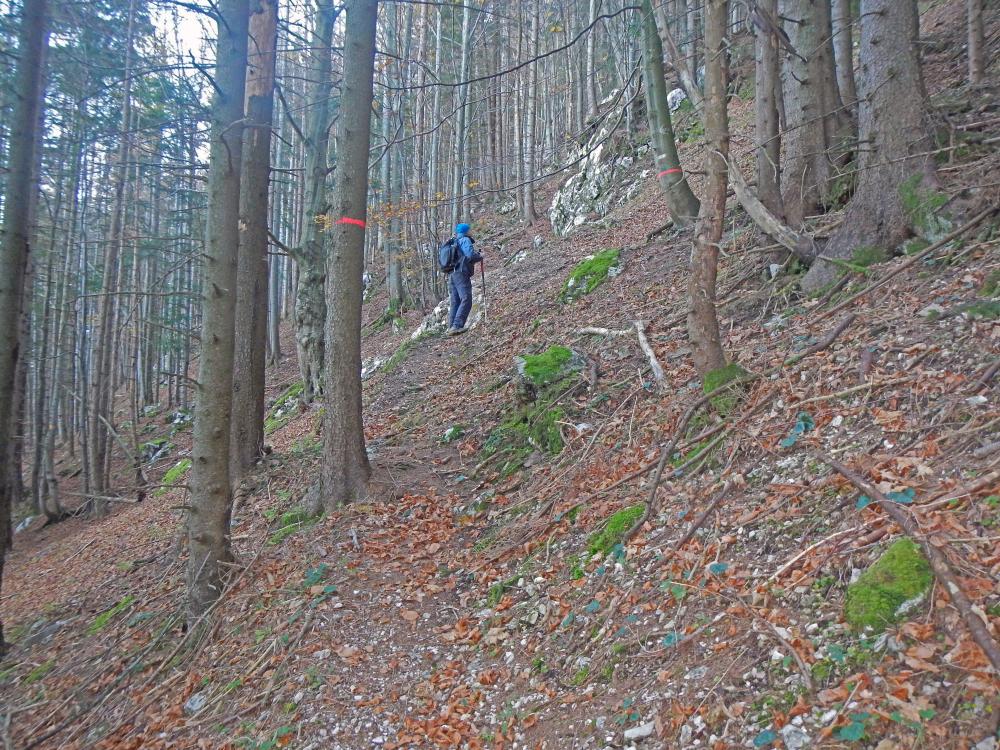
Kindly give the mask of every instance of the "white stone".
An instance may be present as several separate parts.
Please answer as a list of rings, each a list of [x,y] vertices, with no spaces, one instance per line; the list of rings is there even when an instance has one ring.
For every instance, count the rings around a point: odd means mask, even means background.
[[[787,750],[800,750],[809,746],[810,740],[809,734],[799,727],[793,724],[788,724],[780,730],[784,744]]]
[[[655,730],[655,723],[651,721],[644,724],[624,730],[624,740],[632,740],[643,739],[651,736]]]

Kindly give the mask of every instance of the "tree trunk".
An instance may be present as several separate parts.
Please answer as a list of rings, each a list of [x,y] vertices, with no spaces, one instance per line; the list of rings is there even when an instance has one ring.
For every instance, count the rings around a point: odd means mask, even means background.
[[[536,128],[538,93],[538,76],[537,63],[532,63],[530,67],[528,88],[524,110],[525,125],[524,140],[524,167],[521,208],[522,218],[526,224],[532,224],[537,218],[534,200],[534,187],[536,144]],[[534,3],[531,24],[531,38],[529,54],[536,57],[539,52],[539,40],[540,12],[539,3]]]
[[[597,43],[596,28],[592,26],[587,35],[585,71],[586,70],[584,85],[586,96],[586,107],[585,118],[591,118],[596,114],[599,100],[595,68]],[[598,14],[598,8],[599,0],[589,0],[587,19],[588,25],[593,25]]]
[[[9,453],[13,440],[15,405],[13,399],[22,350],[20,340],[21,320],[25,304],[25,272],[30,261],[33,196],[36,190],[34,171],[40,133],[39,125],[43,102],[44,60],[47,43],[47,0],[35,0],[24,4],[18,40],[18,56],[13,89],[14,109],[10,122],[9,155],[2,237],[0,241],[0,264],[4,270],[0,277],[0,452],[0,584],[6,553],[12,540],[10,523],[12,492]],[[2,623],[0,619],[0,657],[6,651]]]
[[[361,321],[368,182],[368,162],[378,0],[351,0],[347,6],[341,119],[337,134],[337,162],[332,210],[333,246],[326,294],[330,302],[326,323],[327,341],[338,356],[328,367],[325,380],[324,449],[322,498],[327,510],[365,497],[370,470],[366,452],[362,413],[361,366]]]
[[[780,163],[781,144],[777,100],[776,94],[780,87],[778,47],[779,38],[766,21],[755,25],[755,119],[757,144],[756,159],[757,191],[761,202],[775,216],[782,217],[784,212],[781,198]],[[777,0],[760,0],[756,12],[766,16],[770,23],[777,24]]]
[[[698,214],[700,203],[692,191],[680,166],[668,104],[663,61],[663,49],[651,0],[642,0],[643,26],[643,68],[649,124],[658,181],[664,192],[670,216],[676,226],[683,227],[690,225]]]
[[[782,180],[785,215],[792,226],[800,227],[805,217],[816,212],[829,198],[836,164],[842,163],[847,153],[846,141],[849,136],[837,87],[833,56],[832,25],[829,0],[782,0],[781,10],[787,33],[795,53],[786,54],[785,104],[787,120],[785,138],[786,154]]]
[[[332,63],[331,50],[333,31],[338,13],[334,8],[332,0],[317,0],[318,9],[310,75],[314,81],[309,110],[311,114],[308,134],[305,179],[305,225],[303,241],[297,257],[299,274],[295,306],[296,338],[300,373],[303,381],[302,400],[309,402],[322,392],[325,345],[323,329],[326,313],[324,290],[326,277],[325,222],[328,207],[326,189],[332,83]]]
[[[123,242],[122,231],[127,165],[131,148],[131,114],[132,60],[134,52],[135,0],[131,0],[129,7],[121,119],[118,151],[114,168],[113,201],[111,221],[107,239],[101,295],[97,301],[99,312],[93,339],[92,365],[90,374],[91,390],[87,471],[91,492],[96,496],[107,495],[106,472],[109,444],[108,425],[113,425],[114,377],[114,346],[120,259]],[[106,502],[96,498],[92,506],[96,515],[103,515],[106,511]]]
[[[708,146],[705,162],[707,174],[706,200],[702,203],[698,219],[688,287],[689,300],[688,333],[695,367],[700,376],[726,365],[715,304],[716,282],[719,248],[723,230],[727,190],[727,163],[729,143],[726,87],[728,74],[725,40],[727,21],[727,0],[707,0],[704,24],[706,59],[704,117],[706,139]]]
[[[928,129],[926,95],[920,66],[917,0],[862,0],[859,79],[859,118],[860,140],[866,145],[858,159],[858,184],[842,223],[823,250],[823,256],[840,259],[849,258],[860,246],[879,247],[891,251],[911,233],[911,218],[906,215],[900,193],[904,185],[917,181],[921,187],[937,186],[935,163],[932,156],[933,142]],[[832,281],[838,271],[836,265],[818,258],[802,282],[805,288],[813,290]]]
[[[967,41],[969,76],[970,85],[978,85],[983,82],[985,63],[985,51],[983,9],[983,0],[968,0],[967,17]]]
[[[203,274],[203,309],[197,401],[194,416],[188,524],[187,617],[192,627],[221,594],[225,579],[225,563],[232,560],[229,535],[232,493],[229,469],[234,353],[234,338],[240,211],[240,183],[246,70],[247,66],[249,5],[247,0],[218,0],[215,84],[217,88],[210,114],[211,134],[207,190],[208,216]]]
[[[257,0],[253,4],[249,24],[249,50],[246,80],[246,126],[241,180],[239,253],[236,292],[231,453],[230,469],[233,481],[238,481],[262,454],[264,438],[263,425],[265,414],[265,365],[267,341],[268,277],[268,210],[271,137],[278,12],[277,0]]]
[[[455,148],[453,168],[453,198],[452,225],[464,220],[467,206],[468,132],[471,84],[464,84],[455,92],[459,98],[458,106],[458,120],[455,133]],[[460,81],[467,81],[471,67],[472,41],[471,37],[472,21],[472,5],[467,3],[463,7],[462,31],[459,78]]]
[[[837,79],[841,97],[846,107],[853,110],[857,101],[857,94],[854,67],[853,40],[853,23],[851,5],[852,0],[833,0],[832,15],[832,26],[834,38],[834,49]]]

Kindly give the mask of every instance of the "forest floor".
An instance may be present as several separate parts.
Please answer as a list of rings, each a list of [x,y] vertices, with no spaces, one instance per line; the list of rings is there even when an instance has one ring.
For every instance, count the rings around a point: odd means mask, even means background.
[[[765,241],[736,208],[723,245],[718,298],[726,352],[758,380],[684,424],[683,414],[704,392],[689,360],[684,321],[689,233],[659,230],[666,209],[651,178],[649,187],[603,222],[554,238],[546,220],[525,228],[497,214],[473,221],[488,261],[488,315],[464,336],[410,338],[424,316],[415,310],[384,330],[365,329],[364,358],[386,361],[365,383],[366,432],[374,471],[370,500],[313,520],[295,510],[319,469],[318,408],[279,408],[297,373],[293,355],[270,374],[269,454],[239,490],[232,528],[238,566],[206,632],[182,630],[185,555],[179,531],[186,491],[179,485],[97,521],[79,518],[17,535],[0,603],[15,646],[0,668],[0,732],[8,748],[585,748],[874,747],[996,748],[998,681],[939,581],[902,620],[870,632],[853,630],[843,619],[848,585],[904,533],[826,461],[841,461],[900,504],[947,560],[993,639],[1000,635],[1000,423],[995,382],[1000,343],[997,309],[1000,225],[995,215],[917,262],[901,257],[856,269],[846,287],[809,299],[794,291],[795,272],[767,281]],[[999,202],[1000,155],[977,142],[999,134],[997,90],[962,90],[948,35],[956,33],[949,3],[925,17],[934,95],[956,132],[979,134],[942,156],[944,192],[963,200],[966,219]],[[543,409],[560,438],[547,451],[523,442],[509,421],[528,410],[518,392],[514,358],[555,345],[570,347],[585,360],[584,376],[554,395]],[[621,248],[619,273],[571,303],[558,301],[568,276],[580,261],[607,248]],[[651,466],[677,431],[679,440],[656,494]],[[666,378],[658,384],[634,332],[640,322]],[[184,459],[186,432],[179,431],[157,474]],[[752,102],[733,102],[736,127],[752,118]],[[170,433],[161,414],[146,421],[149,438]],[[386,305],[378,296],[365,307],[372,324]],[[698,163],[698,145],[685,144],[681,160]],[[627,531],[645,508],[647,518],[629,539]],[[751,142],[737,132],[733,148],[742,152]],[[585,326],[612,329],[607,335],[581,334]]]

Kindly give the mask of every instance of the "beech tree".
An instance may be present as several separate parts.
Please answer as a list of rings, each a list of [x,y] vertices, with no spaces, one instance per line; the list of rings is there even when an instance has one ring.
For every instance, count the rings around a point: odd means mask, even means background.
[[[237,268],[239,241],[241,164],[248,43],[249,7],[247,0],[219,0],[216,22],[218,31],[214,77],[215,96],[211,110],[211,132],[208,185],[208,221],[203,272],[204,279],[203,316],[197,402],[195,407],[188,519],[187,613],[189,625],[194,625],[222,592],[225,576],[225,563],[232,561],[229,535],[232,489],[229,470],[234,350]]]
[[[14,104],[9,136],[10,156],[4,201],[3,230],[0,252],[4,271],[0,276],[0,453],[0,573],[1,585],[5,556],[12,540],[10,519],[12,494],[9,451],[13,442],[15,379],[22,363],[21,321],[24,314],[25,278],[31,255],[31,229],[36,189],[34,174],[40,132],[38,127],[43,103],[44,62],[47,43],[47,0],[35,0],[24,5],[18,40],[18,59],[13,90]],[[0,620],[0,657],[5,651],[2,620]]]
[[[668,104],[663,61],[663,48],[651,0],[642,0],[643,49],[643,70],[650,132],[658,181],[665,194],[670,216],[676,226],[683,227],[690,225],[699,212],[699,202],[689,185],[680,163]]]
[[[932,154],[933,142],[928,128],[926,95],[920,64],[917,0],[862,0],[860,8],[861,23],[859,82],[859,139],[865,146],[859,154],[857,188],[848,206],[843,222],[825,246],[822,255],[827,258],[848,259],[859,246],[893,249],[911,233],[913,218],[904,211],[901,190],[930,190],[937,186],[936,167]],[[837,265],[818,257],[803,281],[806,288],[813,289],[830,282],[838,272]]]
[[[326,338],[332,357],[326,368],[322,494],[324,507],[330,509],[365,497],[370,470],[365,443],[362,414],[361,369],[361,317],[368,186],[368,155],[370,147],[377,12],[378,0],[348,0],[346,12],[344,71],[341,115],[336,137],[337,159],[329,225],[332,245],[326,291],[329,302],[326,320]]]
[[[331,51],[334,28],[338,14],[331,0],[317,0],[316,26],[311,51],[312,92],[308,106],[309,120],[306,148],[304,231],[303,241],[296,254],[299,274],[295,307],[296,339],[299,367],[303,383],[302,399],[308,402],[322,392],[325,357],[324,325],[327,304],[324,294],[327,265],[325,246],[325,219],[328,209],[326,189],[333,80]]]
[[[722,236],[726,205],[729,140],[727,101],[728,60],[725,39],[727,24],[727,0],[707,0],[704,22],[705,36],[705,82],[704,119],[707,148],[705,163],[707,174],[706,199],[702,202],[698,217],[688,285],[689,308],[687,326],[695,368],[700,376],[726,365],[715,303],[716,282],[720,241]]]

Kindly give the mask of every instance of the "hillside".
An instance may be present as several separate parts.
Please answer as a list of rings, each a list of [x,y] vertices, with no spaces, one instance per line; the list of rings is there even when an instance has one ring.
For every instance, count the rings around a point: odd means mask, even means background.
[[[613,748],[997,748],[999,678],[967,628],[970,613],[996,641],[1000,627],[1000,421],[997,405],[1000,164],[997,86],[964,90],[947,45],[954,2],[923,17],[929,40],[930,95],[954,129],[978,135],[942,156],[943,205],[923,209],[945,215],[958,197],[968,229],[950,242],[852,268],[847,282],[810,297],[797,292],[794,262],[771,279],[769,242],[730,198],[717,288],[725,351],[742,370],[743,384],[708,398],[690,362],[685,323],[691,233],[664,227],[664,199],[641,157],[616,174],[619,189],[641,184],[629,200],[560,238],[546,219],[524,227],[511,215],[484,212],[472,224],[486,259],[486,306],[478,299],[474,327],[463,336],[417,335],[431,311],[414,310],[379,328],[387,298],[376,294],[365,306],[365,432],[375,473],[368,501],[315,519],[301,509],[319,467],[319,406],[298,406],[294,354],[269,371],[268,455],[239,489],[233,518],[234,580],[212,611],[211,631],[192,639],[183,624],[184,560],[179,526],[187,492],[179,484],[99,521],[76,519],[18,534],[6,567],[3,607],[14,647],[0,672],[6,746],[30,748]],[[148,471],[161,477],[189,451],[189,437],[148,416],[149,436],[169,436],[174,447]],[[919,551],[926,542],[944,557],[972,607],[964,613]],[[734,149],[747,159],[753,104],[738,98],[731,103]],[[880,495],[916,524],[917,540],[894,522]],[[683,163],[699,164],[703,146],[694,138],[680,146]],[[560,175],[539,191],[545,207],[565,179]],[[284,351],[295,352],[291,330],[284,330]],[[183,466],[162,483],[183,482]]]

